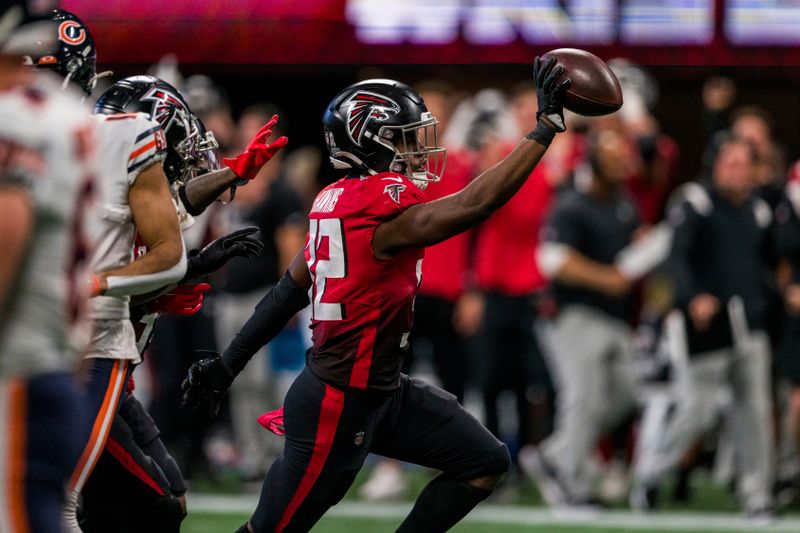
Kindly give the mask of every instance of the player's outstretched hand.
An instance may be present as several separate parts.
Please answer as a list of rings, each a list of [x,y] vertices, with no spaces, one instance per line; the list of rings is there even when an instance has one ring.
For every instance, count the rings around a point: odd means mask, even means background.
[[[204,295],[207,292],[211,289],[211,285],[204,283],[192,283],[177,286],[171,290],[146,303],[147,311],[178,316],[189,316],[195,314],[202,308]]]
[[[266,143],[279,119],[278,115],[274,115],[269,122],[260,129],[249,143],[246,150],[242,153],[232,158],[224,158],[223,161],[239,178],[246,180],[251,180],[255,178],[262,166],[268,162],[279,150],[288,144],[288,137],[282,136],[270,143]]]
[[[264,245],[254,234],[260,230],[256,227],[247,227],[214,240],[201,250],[192,250],[189,254],[187,272],[184,279],[194,279],[214,272],[234,257],[255,257],[262,253]]]
[[[538,104],[537,119],[541,120],[543,115],[555,130],[561,132],[565,131],[565,125],[563,113],[564,96],[571,83],[569,77],[559,82],[558,81],[565,71],[564,67],[558,64],[556,58],[552,57],[543,60],[539,57],[535,57],[533,74],[537,89],[537,96]]]
[[[208,352],[214,355],[193,363],[189,369],[187,377],[183,381],[181,385],[183,392],[181,407],[195,409],[202,408],[206,409],[211,417],[216,416],[230,385],[235,377],[226,367],[220,355],[215,352]]]

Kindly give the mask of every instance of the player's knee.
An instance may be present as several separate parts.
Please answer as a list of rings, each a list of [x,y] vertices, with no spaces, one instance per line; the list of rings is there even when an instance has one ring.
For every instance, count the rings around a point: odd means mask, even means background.
[[[493,475],[503,477],[508,472],[511,467],[511,459],[508,449],[505,444],[500,444],[495,450],[487,459],[486,472],[491,476]]]
[[[511,459],[507,448],[505,444],[499,443],[492,451],[483,455],[480,467],[475,470],[469,477],[468,482],[473,485],[491,490],[504,476],[509,470],[511,466]]]

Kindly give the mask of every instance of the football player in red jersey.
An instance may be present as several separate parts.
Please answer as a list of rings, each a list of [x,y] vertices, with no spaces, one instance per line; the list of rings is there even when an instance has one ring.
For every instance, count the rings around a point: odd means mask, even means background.
[[[216,404],[249,358],[299,310],[311,301],[313,341],[305,369],[290,388],[284,403],[285,449],[267,474],[257,510],[239,532],[308,532],[326,511],[344,496],[369,452],[434,468],[443,472],[427,485],[398,532],[445,532],[488,496],[510,466],[507,448],[460,406],[453,395],[400,372],[412,322],[413,301],[419,286],[424,247],[447,239],[486,219],[521,187],[546,150],[556,132],[563,131],[563,96],[570,81],[557,82],[564,69],[552,59],[542,63],[537,57],[534,67],[539,107],[537,127],[508,156],[457,193],[428,203],[422,191],[428,182],[440,179],[445,150],[437,145],[436,121],[414,89],[393,80],[370,80],[350,86],[333,99],[322,121],[333,167],[348,170],[348,176],[323,189],[312,206],[307,244],[277,286],[265,297],[224,354],[194,364],[184,385],[184,404],[193,407],[206,400]]]

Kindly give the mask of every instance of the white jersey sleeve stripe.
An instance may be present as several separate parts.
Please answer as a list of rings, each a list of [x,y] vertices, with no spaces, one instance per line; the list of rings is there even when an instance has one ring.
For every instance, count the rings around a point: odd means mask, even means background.
[[[164,152],[160,151],[156,148],[155,141],[153,141],[152,145],[146,145],[145,150],[135,156],[131,156],[127,170],[130,182],[132,183],[141,171],[149,167],[150,165],[163,160],[165,156]]]

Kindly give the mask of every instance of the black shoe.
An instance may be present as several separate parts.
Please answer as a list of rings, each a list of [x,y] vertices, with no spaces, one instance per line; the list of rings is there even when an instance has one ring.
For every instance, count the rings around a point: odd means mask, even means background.
[[[691,497],[691,490],[689,482],[690,474],[690,470],[680,470],[674,487],[672,493],[672,501],[678,503],[688,503]]]

